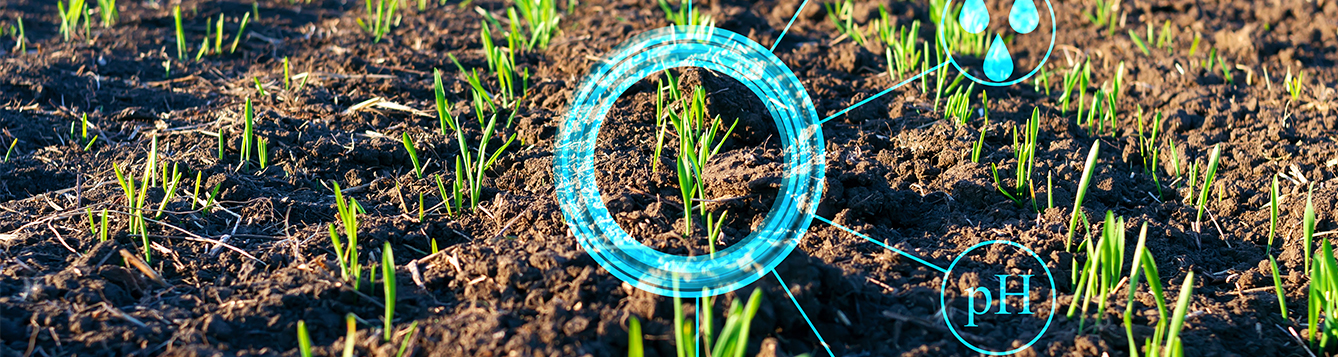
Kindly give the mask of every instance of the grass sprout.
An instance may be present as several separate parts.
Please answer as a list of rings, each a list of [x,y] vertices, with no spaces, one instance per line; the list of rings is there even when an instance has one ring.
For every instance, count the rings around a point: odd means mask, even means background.
[[[1289,67],[1284,78],[1284,87],[1288,93],[1291,101],[1298,101],[1302,92],[1304,87],[1305,75],[1305,71],[1299,71],[1297,75],[1294,78]]]
[[[1333,249],[1328,239],[1321,239],[1321,247],[1317,259],[1310,267],[1310,278],[1307,303],[1307,330],[1312,350],[1323,351],[1329,347],[1329,343],[1333,338],[1338,337],[1338,261],[1335,261]],[[1307,246],[1305,250],[1310,251],[1312,246]],[[1319,322],[1322,317],[1324,323]]]
[[[393,333],[393,321],[396,298],[396,287],[395,265],[393,251],[389,242],[385,242],[382,251],[382,269],[385,303],[384,329],[384,341],[390,341]]]
[[[402,141],[405,148],[409,155],[414,168],[414,172],[417,178],[422,178],[423,167],[420,163],[414,143],[406,131],[402,136]]]
[[[1080,245],[1080,249],[1085,245],[1088,259],[1081,270],[1080,277],[1076,285],[1074,299],[1067,312],[1067,317],[1072,318],[1080,304],[1082,308],[1079,329],[1081,331],[1087,315],[1089,304],[1094,300],[1098,300],[1097,316],[1096,323],[1100,324],[1102,320],[1109,295],[1116,287],[1123,269],[1123,260],[1125,245],[1124,217],[1116,218],[1112,212],[1108,211],[1100,238],[1094,243],[1089,239]]]
[[[712,319],[713,299],[708,297],[701,299],[699,326],[706,329],[699,334],[702,342],[702,347],[706,352],[701,356],[740,357],[744,356],[748,346],[748,338],[751,328],[751,323],[761,305],[762,295],[761,289],[754,289],[745,304],[741,304],[739,299],[734,300],[728,309],[723,328],[714,335],[711,330],[713,323]],[[682,309],[681,297],[674,297],[675,315],[673,330],[677,355],[684,357],[697,357],[696,342],[693,332],[693,327],[689,325]]]
[[[313,357],[311,340],[304,320],[299,320],[297,324],[297,334],[298,338],[300,355],[303,357]]]
[[[237,34],[234,38],[229,50],[229,53],[235,53],[237,47],[239,43],[245,32],[246,27],[249,21],[251,14],[249,12],[243,15]]]
[[[692,96],[682,112],[668,111],[668,118],[662,122],[659,130],[663,133],[671,128],[678,139],[678,148],[675,168],[684,208],[684,236],[691,236],[692,228],[691,219],[694,199],[706,200],[703,176],[703,168],[722,147],[724,142],[738,123],[737,119],[726,129],[722,128],[724,121],[718,116],[710,117],[706,114],[705,91],[698,86],[692,91]],[[705,218],[707,214],[705,205],[700,205],[701,213]]]
[[[1303,229],[1304,256],[1306,269],[1310,269],[1312,264],[1311,261],[1311,250],[1313,250],[1313,239],[1315,234],[1316,216],[1314,206],[1312,199],[1313,189],[1313,182],[1308,189],[1306,200],[1306,206],[1304,210],[1302,223]]]
[[[1204,176],[1203,185],[1200,191],[1197,207],[1196,224],[1201,221],[1203,216],[1212,184],[1215,178],[1220,157],[1220,144],[1216,144],[1210,156],[1206,175]]]
[[[680,0],[678,9],[676,10],[671,7],[667,0],[658,0],[659,5],[666,14],[666,19],[675,26],[701,26],[709,28],[715,26],[715,22],[710,15],[700,13],[692,4],[691,0]]]
[[[347,240],[347,245],[339,238],[339,234],[333,223],[328,226],[332,245],[336,252],[342,280],[352,283],[354,290],[359,289],[361,268],[358,256],[358,238],[357,234],[358,226],[357,212],[360,208],[356,200],[350,198],[346,201],[337,182],[332,182],[336,200],[337,216],[344,229],[344,236]]]
[[[59,14],[61,21],[60,33],[63,37],[64,41],[69,42],[72,36],[78,29],[81,20],[86,20],[88,10],[85,0],[69,0],[69,3],[57,0]]]
[[[990,164],[997,190],[1020,206],[1025,201],[1028,189],[1033,186],[1031,176],[1035,166],[1035,158],[1038,141],[1039,125],[1040,121],[1039,114],[1039,108],[1034,108],[1031,118],[1026,121],[1025,127],[1019,129],[1015,126],[1013,132],[1013,146],[1015,165],[1014,185],[1006,189],[999,178],[997,166]],[[1036,201],[1034,195],[1034,189],[1032,189],[1031,200],[1036,210]],[[1022,136],[1018,135],[1021,130]]]
[[[1276,260],[1273,256],[1269,255],[1270,264],[1272,276],[1275,287],[1275,292],[1278,299],[1281,316],[1284,320],[1288,319],[1286,296],[1280,277],[1280,272]]]
[[[1116,26],[1117,19],[1120,12],[1120,4],[1121,0],[1094,0],[1094,8],[1083,12],[1084,16],[1096,27],[1106,26],[1108,35],[1113,33]]]
[[[524,19],[525,27],[529,34],[523,42],[527,49],[546,48],[553,37],[560,32],[559,24],[562,18],[558,13],[556,0],[516,0],[516,6],[508,10],[508,16],[510,20],[513,34],[519,35],[520,19]],[[517,16],[516,9],[518,9],[521,16]]]
[[[179,5],[174,7],[173,12],[177,50],[177,55],[178,59],[184,59],[187,51],[183,27],[182,24],[182,18],[180,6]],[[82,1],[80,0],[72,0],[75,1]]]
[[[971,160],[975,163],[979,163],[980,156],[982,152],[984,139],[988,130],[989,120],[988,99],[982,92],[982,101],[984,109],[983,114],[983,122],[980,131],[979,138],[973,146],[971,154]],[[996,186],[997,184],[997,173],[996,175]]]
[[[357,328],[356,325],[356,316],[351,312],[345,314],[346,332],[345,342],[342,357],[353,357],[355,352],[355,340]]]
[[[628,344],[628,351],[627,355],[630,357],[644,357],[645,354],[643,345],[644,343],[644,339],[639,320],[635,316],[629,317]]]
[[[954,54],[979,57],[987,52],[989,39],[987,30],[974,34],[966,31],[959,21],[962,7],[961,3],[953,5],[951,9],[947,11],[947,18],[940,20],[945,8],[950,4],[950,0],[929,0],[930,8],[929,12],[931,23],[944,25],[936,30],[940,42],[951,44],[956,44],[952,50]],[[1011,42],[1012,35],[1004,37],[1006,43]]]
[[[838,33],[847,38],[862,46],[866,44],[868,40],[865,36],[859,25],[854,22],[854,6],[852,0],[846,0],[833,3],[825,3],[824,6],[828,18],[835,26]]]
[[[1073,211],[1068,228],[1068,232],[1066,240],[1066,251],[1069,251],[1079,216],[1082,215],[1081,205],[1091,181],[1094,167],[1098,158],[1099,148],[1100,141],[1094,141],[1093,146],[1090,150],[1084,166],[1082,177],[1080,180],[1075,198]]]
[[[1266,254],[1271,254],[1271,249],[1274,243],[1279,222],[1280,210],[1280,192],[1278,182],[1278,175],[1275,174],[1272,178],[1270,189],[1270,202],[1269,206],[1270,210],[1270,220],[1268,240],[1266,251]]]
[[[22,17],[16,17],[16,25],[11,25],[9,32],[11,33],[11,37],[16,41],[13,47],[12,47],[14,51],[21,52],[26,52],[26,46],[27,42],[26,31],[24,26]]]
[[[97,0],[100,11],[100,17],[105,28],[109,28],[115,25],[119,17],[119,13],[116,6],[116,0]]]
[[[398,22],[396,14],[399,2],[398,0],[364,0],[365,4],[366,18],[358,18],[357,23],[366,31],[370,33],[374,36],[374,43],[377,43],[388,33],[393,22]]]

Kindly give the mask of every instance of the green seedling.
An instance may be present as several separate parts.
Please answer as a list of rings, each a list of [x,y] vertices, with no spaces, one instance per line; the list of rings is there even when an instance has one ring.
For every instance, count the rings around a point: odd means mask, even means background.
[[[1189,271],[1181,287],[1170,323],[1168,332],[1166,333],[1167,339],[1164,356],[1183,356],[1182,343],[1179,337],[1179,333],[1183,329],[1188,307],[1193,290],[1194,272]]]
[[[1311,251],[1313,248],[1313,241],[1316,223],[1316,215],[1312,199],[1313,189],[1313,183],[1311,183],[1306,199],[1306,206],[1303,215],[1303,235],[1305,267],[1309,270],[1311,266]]]
[[[409,155],[417,178],[422,178],[422,167],[420,163],[414,143],[406,131],[402,135],[402,141],[405,148]]]
[[[239,159],[239,165],[245,165],[252,155],[252,148],[256,145],[255,141],[254,126],[254,111],[251,99],[245,98],[244,110],[243,135],[242,140],[241,155]]]
[[[1060,99],[1061,109],[1061,113],[1067,114],[1070,105],[1075,94],[1074,90],[1077,89],[1076,94],[1080,102],[1085,95],[1087,87],[1090,81],[1091,73],[1090,59],[1079,63],[1075,63],[1073,68],[1069,72],[1063,76],[1063,94]],[[1077,116],[1081,117],[1081,111],[1080,109]]]
[[[949,96],[946,102],[944,118],[950,118],[956,125],[965,125],[971,117],[971,109],[969,101],[970,94],[973,92],[975,82],[973,82],[965,89],[965,93],[960,91],[964,88],[957,87],[953,94]]]
[[[489,70],[493,71],[497,79],[501,96],[500,100],[503,107],[514,108],[525,95],[527,90],[529,76],[528,69],[520,71],[516,70],[515,59],[515,50],[509,50],[518,48],[518,36],[508,36],[508,50],[493,44],[491,32],[486,22],[481,22],[480,36]],[[471,85],[480,81],[476,78],[471,81]],[[481,85],[476,88],[476,91],[481,91]]]
[[[84,0],[69,0],[68,3],[58,0],[57,2],[61,24],[60,32],[66,42],[69,42],[74,32],[78,30],[80,20],[87,17],[87,6]]]
[[[344,347],[342,355],[344,357],[353,357],[355,352],[356,322],[356,317],[351,311],[345,315],[346,329],[346,334]]]
[[[871,21],[870,27],[877,35],[873,38],[886,44],[885,55],[887,59],[889,76],[895,78],[903,78],[922,64],[922,59],[925,55],[915,41],[920,31],[920,20],[914,20],[909,28],[899,26],[892,27],[894,22],[884,6],[880,3],[879,8],[880,18]]]
[[[508,10],[508,15],[511,22],[512,33],[519,37],[520,18],[524,19],[529,35],[524,42],[526,48],[532,50],[536,48],[546,49],[551,40],[560,30],[559,24],[562,19],[557,10],[556,0],[516,0],[516,6]],[[520,17],[516,16],[516,9],[519,9]]]
[[[1275,285],[1275,291],[1279,304],[1281,316],[1283,320],[1287,320],[1288,318],[1286,295],[1285,291],[1280,278],[1280,272],[1276,260],[1273,256],[1269,255],[1270,264],[1273,281]]]
[[[164,196],[158,207],[157,213],[155,215],[154,219],[160,219],[165,212],[165,208],[169,201],[173,199],[179,184],[182,177],[182,173],[178,171],[176,164],[173,164],[172,176],[170,180],[164,180],[162,185],[165,185]]]
[[[11,36],[15,41],[14,50],[21,53],[26,51],[27,38],[26,37],[26,31],[24,27],[22,17],[18,17],[16,20],[16,25],[12,26],[10,30]]]
[[[393,251],[389,242],[385,242],[383,247],[382,266],[383,283],[385,296],[384,341],[391,341],[393,329],[393,321],[396,298],[396,287],[395,265]]]
[[[716,251],[715,247],[720,237],[724,221],[727,215],[728,211],[723,211],[718,219],[713,219],[713,214],[708,212],[705,221],[707,225],[707,237],[710,255],[714,256]]]
[[[701,26],[709,28],[716,26],[713,18],[709,15],[698,12],[696,8],[692,6],[691,0],[679,0],[679,9],[675,10],[669,5],[668,0],[659,0],[658,2],[661,8],[666,14],[666,19],[675,26]]]
[[[313,357],[312,348],[312,343],[304,320],[300,320],[297,324],[297,334],[298,338],[300,355],[303,357]]]
[[[146,166],[143,183],[137,186],[134,178],[125,174],[119,165],[113,163],[113,167],[119,184],[125,195],[130,217],[130,232],[132,235],[137,233],[141,236],[144,246],[145,262],[151,262],[151,256],[148,244],[147,226],[143,218],[145,199],[147,195],[148,182],[153,172]]]
[[[868,41],[859,25],[854,22],[854,6],[852,0],[846,0],[833,3],[825,3],[824,6],[828,18],[835,26],[838,33],[862,46]]]
[[[657,131],[655,148],[652,159],[652,172],[658,172],[658,166],[664,147],[667,124],[670,114],[671,106],[679,104],[683,96],[682,91],[679,89],[678,82],[671,72],[667,70],[664,73],[666,77],[665,81],[657,86],[656,107],[656,127],[661,129]]]
[[[366,31],[370,33],[374,36],[374,43],[378,42],[388,33],[393,22],[397,23],[398,19],[396,13],[399,1],[395,0],[364,0],[367,18],[358,18],[357,23]]]
[[[1201,221],[1203,216],[1212,184],[1215,178],[1220,157],[1220,144],[1216,144],[1210,156],[1208,170],[1204,178],[1197,205],[1197,209],[1196,224]]]
[[[267,97],[268,95],[267,91],[264,88],[258,77],[253,77],[253,79],[254,85],[257,91],[257,94],[262,97]]]
[[[684,236],[691,236],[692,229],[691,218],[694,199],[706,200],[703,176],[703,167],[722,148],[725,138],[729,136],[738,123],[737,118],[721,136],[724,121],[718,116],[711,118],[706,113],[705,92],[699,87],[694,89],[692,98],[682,113],[676,114],[671,111],[660,131],[666,131],[670,125],[678,138],[678,150],[676,164],[677,177],[684,208]],[[707,214],[705,205],[700,205],[702,216]]]
[[[488,144],[496,131],[499,115],[495,112],[487,116],[486,124],[483,120],[485,116],[481,107],[476,106],[476,115],[483,128],[483,134],[479,142],[477,150],[471,155],[468,143],[462,131],[457,130],[457,140],[462,154],[457,157],[456,164],[457,181],[461,180],[460,173],[464,172],[465,187],[469,195],[471,209],[478,207],[482,192],[482,183],[485,173],[490,170],[492,166],[500,156],[516,139],[517,134],[513,134],[498,148],[494,151],[488,151]],[[513,110],[507,120],[508,123],[516,115]]]
[[[1146,247],[1146,243],[1147,223],[1144,223],[1141,227],[1132,262],[1130,274],[1128,280],[1129,285],[1128,292],[1128,298],[1126,302],[1126,308],[1123,315],[1123,321],[1127,338],[1128,338],[1129,356],[1134,357],[1138,357],[1133,330],[1132,320],[1135,298],[1139,281],[1139,273],[1143,265],[1148,263],[1143,261]],[[1152,283],[1150,277],[1148,282]],[[1155,264],[1151,269],[1155,269]]]
[[[109,28],[115,25],[119,17],[119,13],[116,6],[116,0],[98,0],[100,11],[100,15],[104,28]]]
[[[17,138],[14,138],[16,139],[11,140],[11,144],[9,145],[5,155],[3,159],[3,162],[7,162],[10,160],[12,153],[13,153],[17,143]]]
[[[232,43],[230,47],[229,53],[235,53],[237,47],[239,43],[245,32],[246,26],[252,13],[246,13],[241,20],[237,35],[234,38]]]
[[[1108,210],[1100,239],[1095,244],[1089,239],[1081,245],[1086,247],[1088,259],[1083,266],[1075,291],[1074,303],[1070,304],[1067,315],[1071,319],[1081,304],[1082,312],[1079,331],[1081,330],[1088,312],[1089,304],[1094,300],[1098,300],[1097,317],[1096,323],[1100,325],[1104,313],[1108,297],[1115,288],[1122,273],[1125,244],[1124,217],[1117,218]]]
[[[224,19],[225,19],[223,14],[219,14],[218,22],[216,22],[215,39],[212,52],[213,54],[217,55],[222,53],[222,44],[224,35]],[[286,62],[286,56],[285,59]]]
[[[1172,32],[1172,25],[1170,20],[1166,20],[1163,24],[1160,35],[1157,38],[1156,47],[1170,51],[1173,47],[1175,36]],[[1148,26],[1149,35],[1148,40],[1153,39],[1151,23],[1149,23]]]
[[[1078,186],[1071,218],[1068,228],[1068,234],[1066,240],[1066,251],[1069,251],[1079,216],[1082,212],[1081,208],[1083,199],[1091,181],[1092,173],[1098,157],[1100,141],[1094,141],[1092,149],[1090,150],[1084,166],[1083,174]]]
[[[980,131],[979,138],[973,146],[971,156],[972,162],[979,163],[980,156],[983,150],[983,142],[988,130],[989,120],[988,99],[983,92],[982,95],[982,101],[984,109],[983,122]],[[997,184],[997,173],[996,175],[996,186]]]
[[[1297,76],[1293,77],[1289,67],[1284,79],[1284,87],[1288,93],[1291,101],[1293,102],[1298,101],[1304,87],[1305,73],[1302,71],[1298,72]]]
[[[1013,132],[1013,148],[1015,163],[1014,185],[1006,189],[999,178],[997,166],[990,164],[997,190],[1020,206],[1025,200],[1028,188],[1032,186],[1031,174],[1035,166],[1036,147],[1038,143],[1039,123],[1039,108],[1034,108],[1032,117],[1028,120],[1025,127],[1020,129],[1015,126]],[[1034,193],[1031,198],[1034,210],[1036,208]],[[1022,135],[1017,134],[1021,131]]]
[[[716,335],[711,332],[712,322],[713,298],[702,298],[699,310],[701,320],[697,324],[704,329],[699,333],[703,349],[707,352],[700,356],[743,357],[747,349],[751,323],[760,307],[762,296],[761,289],[754,289],[745,305],[736,300],[731,303],[723,328]],[[677,356],[686,357],[697,357],[696,342],[697,337],[693,336],[693,329],[683,311],[681,298],[675,297],[675,320],[673,326]]]
[[[97,139],[97,135],[89,136],[89,122],[87,113],[84,113],[79,122],[72,122],[71,127],[70,138],[86,151],[90,150],[92,145]],[[76,135],[76,126],[79,128]]]
[[[268,149],[268,144],[269,140],[266,138],[256,138],[257,143],[258,157],[260,167],[263,169],[267,167],[269,162]]]
[[[628,357],[644,357],[643,337],[639,320],[634,316],[629,318],[628,343]]]
[[[1271,254],[1271,250],[1279,223],[1280,209],[1280,192],[1278,182],[1278,176],[1275,174],[1272,178],[1270,189],[1270,202],[1269,206],[1270,210],[1270,221],[1268,243],[1266,250],[1266,254]]]
[[[352,283],[354,290],[359,289],[361,268],[358,256],[358,238],[357,234],[358,226],[357,214],[359,209],[357,201],[351,198],[346,201],[337,182],[332,182],[335,194],[338,218],[344,229],[344,235],[347,240],[347,245],[343,244],[333,223],[328,226],[332,245],[336,252],[342,280]]]
[[[395,357],[404,357],[408,351],[408,347],[410,346],[411,339],[415,336],[417,331],[418,321],[414,321],[409,328],[409,332],[405,334],[404,338],[401,343],[400,347]]]
[[[1141,38],[1132,30],[1128,30],[1128,34],[1131,39],[1140,50],[1145,56],[1152,56],[1147,46]]]
[[[182,22],[182,16],[180,6],[175,6],[173,10],[177,50],[177,55],[178,59],[184,59],[187,51]],[[82,1],[80,0],[71,0],[74,1]]]
[[[942,24],[937,30],[938,41],[942,43],[956,44],[952,50],[954,54],[979,57],[986,53],[991,38],[986,31],[974,34],[966,31],[958,21],[962,7],[960,3],[953,5],[951,9],[947,11],[947,18],[941,18],[944,13],[945,8],[949,6],[950,0],[929,0],[930,8],[929,12],[931,23]],[[1005,41],[1012,38],[1010,34]]]
[[[442,203],[446,210],[447,215],[454,216],[462,203],[460,201],[461,197],[460,193],[462,190],[462,180],[456,180],[453,184],[453,195],[448,194],[441,175],[439,173],[436,177],[436,181]],[[452,200],[454,200],[454,204],[452,204]],[[459,171],[457,167],[457,173]]]
[[[1106,26],[1108,35],[1113,33],[1116,26],[1116,20],[1119,16],[1121,0],[1094,0],[1094,10],[1084,12],[1085,17],[1096,27]]]

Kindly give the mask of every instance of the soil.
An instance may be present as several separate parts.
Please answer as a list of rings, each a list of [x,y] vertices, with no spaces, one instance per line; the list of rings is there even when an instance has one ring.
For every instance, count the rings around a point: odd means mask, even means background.
[[[562,114],[586,70],[622,39],[669,24],[654,1],[581,1],[563,10],[562,31],[547,49],[520,51],[516,61],[533,76],[512,124],[488,139],[494,149],[513,133],[518,137],[486,175],[480,208],[454,216],[417,208],[439,204],[435,173],[451,180],[460,151],[452,135],[441,135],[433,108],[432,71],[440,68],[451,108],[474,143],[484,135],[469,109],[469,85],[448,54],[467,68],[485,68],[476,7],[503,19],[508,2],[488,1],[403,6],[397,25],[378,44],[358,26],[364,3],[261,1],[236,52],[178,61],[171,2],[120,2],[120,23],[63,41],[56,5],[49,1],[11,0],[0,11],[6,29],[22,17],[28,41],[26,51],[7,48],[0,55],[0,142],[17,144],[0,173],[0,356],[104,355],[298,355],[297,323],[304,320],[318,356],[343,353],[345,313],[357,315],[356,355],[393,356],[404,343],[415,356],[607,356],[627,353],[629,317],[641,320],[649,356],[673,356],[673,300],[636,289],[608,273],[576,245],[553,196],[553,145]],[[1333,239],[1338,147],[1333,85],[1338,75],[1338,3],[1327,1],[1270,2],[1123,1],[1114,31],[1092,25],[1084,14],[1097,4],[1056,1],[1057,43],[1046,68],[1051,80],[989,89],[989,125],[974,115],[964,126],[945,119],[933,92],[913,82],[825,124],[827,181],[817,215],[937,265],[980,270],[949,275],[817,220],[799,246],[776,270],[788,286],[768,277],[716,300],[716,317],[733,301],[761,288],[765,296],[751,329],[748,356],[826,355],[797,302],[835,355],[910,356],[977,355],[953,336],[941,317],[965,318],[965,311],[939,309],[940,287],[949,279],[945,298],[960,302],[969,286],[993,284],[987,267],[1005,264],[1011,273],[1050,271],[1057,299],[1034,290],[1035,311],[1060,308],[1045,334],[1020,356],[1128,356],[1122,317],[1128,285],[1119,288],[1104,311],[1089,310],[1085,323],[1062,314],[1073,300],[1072,266],[1088,258],[1065,249],[1073,203],[1089,147],[1102,147],[1081,210],[1095,222],[1108,211],[1125,218],[1130,253],[1142,224],[1170,300],[1190,272],[1197,276],[1182,337],[1186,356],[1304,356],[1307,285],[1300,222],[1310,186],[1322,239]],[[619,224],[649,246],[674,254],[704,254],[706,241],[680,238],[682,206],[670,170],[650,171],[655,78],[624,92],[599,137],[599,185]],[[703,70],[683,69],[684,84],[708,90],[708,113],[741,123],[707,171],[709,197],[730,198],[709,207],[728,214],[722,247],[738,242],[769,209],[783,174],[780,146],[760,100],[732,80]],[[881,45],[861,46],[839,36],[820,3],[805,6],[775,52],[804,83],[822,118],[875,95],[902,79],[889,77]],[[382,279],[366,280],[357,288],[341,280],[328,229],[337,221],[332,181],[364,208],[358,232],[364,265],[380,261],[384,242],[393,245],[398,290],[392,342],[384,342]],[[149,228],[149,267],[164,279],[158,283],[118,251],[141,257],[145,239],[130,233],[126,197],[115,180],[114,165],[140,171],[157,137],[157,154],[184,172],[179,191]],[[1061,75],[1084,59],[1093,65],[1092,94],[1124,64],[1124,84],[1115,133],[1095,135],[1059,105]],[[695,5],[723,27],[770,47],[801,1],[702,1]],[[1016,161],[1013,134],[1039,108],[1036,203],[1015,204],[997,190],[990,163],[1011,177]],[[221,13],[226,16],[227,47],[249,2],[182,1],[186,42],[194,50]],[[1214,144],[1222,153],[1202,226],[1186,180],[1167,176],[1167,161],[1206,163]],[[1269,183],[1277,173],[1284,198],[1274,252],[1283,272],[1289,318],[1280,316],[1268,265]],[[994,349],[1025,345],[1044,314],[1011,321],[993,320],[966,339]],[[1157,182],[1144,166],[1138,142],[1138,109],[1166,117],[1161,138],[1178,146],[1163,149]],[[257,135],[269,139],[269,167],[239,164],[244,99],[255,101]],[[922,21],[921,39],[934,38],[926,1],[885,3],[897,22]],[[1176,30],[1172,48],[1143,52],[1129,35],[1169,21]],[[1149,337],[1156,320],[1154,298],[1142,286],[1133,320],[1136,341]],[[1037,253],[1046,269],[1007,247],[961,253],[989,239],[1014,241]],[[189,199],[195,186],[220,187],[216,209],[202,210]],[[111,210],[108,242],[91,232],[87,210]],[[301,89],[284,89],[282,59],[310,78]],[[416,176],[400,134],[413,136],[427,175]],[[88,149],[69,130],[86,113],[96,140]],[[1230,75],[1204,66],[1210,48],[1234,67]],[[1292,100],[1282,79],[1305,71],[1303,92]],[[878,16],[876,2],[853,7],[858,24]],[[355,105],[377,97],[421,112]],[[986,131],[978,164],[970,156],[982,129]],[[1036,48],[1037,39],[1017,37],[1012,48]],[[162,188],[148,189],[150,204],[165,199]],[[1187,50],[1196,32],[1202,36],[1195,55]]]

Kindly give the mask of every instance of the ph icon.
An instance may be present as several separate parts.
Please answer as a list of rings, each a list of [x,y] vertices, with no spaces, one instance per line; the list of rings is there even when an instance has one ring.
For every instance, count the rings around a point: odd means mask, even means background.
[[[973,245],[956,257],[948,268],[942,281],[940,293],[941,314],[951,333],[963,344],[974,351],[988,355],[1011,355],[1030,347],[1042,338],[1054,317],[1057,307],[1055,284],[1047,265],[1037,254],[1021,244],[1009,241],[995,240]],[[983,330],[991,334],[1001,333],[1012,338],[1001,340],[989,340],[968,337],[984,334]]]
[[[1031,314],[1029,294],[1030,288],[1030,283],[1032,275],[1020,275],[1022,283],[1022,287],[1020,292],[1008,292],[1007,280],[1011,275],[995,275],[999,282],[998,294],[999,298],[997,311],[993,314],[1003,315],[1012,314],[1008,309],[1008,302],[1007,300],[1009,296],[1019,296],[1022,307],[1020,314]],[[969,305],[968,321],[965,327],[977,327],[975,316],[988,313],[993,300],[991,292],[987,287],[977,287],[974,289],[969,290],[967,294]],[[977,296],[982,296],[984,308],[980,310],[976,310],[977,302]]]

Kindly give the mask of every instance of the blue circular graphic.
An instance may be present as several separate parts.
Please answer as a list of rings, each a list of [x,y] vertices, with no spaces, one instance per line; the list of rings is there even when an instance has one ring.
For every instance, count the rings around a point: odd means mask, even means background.
[[[1051,19],[1051,33],[1049,45],[1045,54],[1041,61],[1029,72],[1025,75],[1013,80],[1004,82],[998,82],[983,80],[972,75],[963,69],[954,59],[951,48],[947,44],[943,31],[953,0],[948,0],[948,4],[945,4],[936,31],[939,44],[947,55],[948,62],[967,78],[979,84],[990,86],[1007,86],[1022,82],[1039,72],[1042,67],[1051,55],[1055,45],[1057,28],[1053,7],[1050,0],[1045,0],[1046,6]]]
[[[1010,355],[1021,351],[1033,345],[1045,334],[1052,322],[1058,305],[1055,287],[1054,278],[1045,263],[1039,255],[1023,245],[1011,241],[997,240],[992,240],[979,243],[968,248],[955,258],[947,270],[940,288],[940,306],[944,320],[950,331],[961,343],[975,351],[983,354],[995,356]],[[986,350],[976,346],[964,339],[958,332],[949,319],[950,313],[947,312],[945,294],[951,273],[961,259],[971,251],[981,247],[995,244],[1005,244],[1013,246],[1031,255],[1044,270],[1050,284],[1050,293],[1051,309],[1044,326],[1035,337],[1024,345],[1011,350],[1001,352]]]
[[[821,195],[825,172],[824,146],[820,122],[811,99],[798,79],[782,61],[765,48],[742,35],[714,27],[685,26],[655,29],[638,35],[621,44],[605,59],[595,65],[576,91],[558,132],[554,163],[556,195],[565,220],[582,248],[604,268],[622,280],[641,289],[665,296],[694,297],[712,296],[732,291],[755,281],[769,272],[794,249],[809,226]],[[736,244],[715,254],[689,257],[662,253],[640,243],[618,226],[606,208],[595,179],[594,154],[598,133],[605,117],[619,96],[640,80],[665,70],[680,67],[699,67],[725,74],[741,82],[760,98],[773,118],[782,140],[785,169],[782,186],[771,210],[754,232]]]

